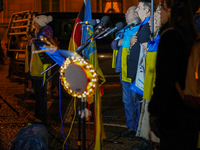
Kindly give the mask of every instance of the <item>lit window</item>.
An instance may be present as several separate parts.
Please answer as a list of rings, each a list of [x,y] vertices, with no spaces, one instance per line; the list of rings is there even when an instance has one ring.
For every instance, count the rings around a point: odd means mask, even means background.
[[[122,13],[123,12],[122,7],[123,9],[122,4],[122,0],[103,0],[103,5],[102,9],[103,7],[103,12],[106,13]]]

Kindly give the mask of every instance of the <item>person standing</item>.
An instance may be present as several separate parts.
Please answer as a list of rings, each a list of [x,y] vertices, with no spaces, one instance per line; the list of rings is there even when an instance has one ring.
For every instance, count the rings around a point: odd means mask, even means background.
[[[159,43],[157,55],[156,70],[156,76],[155,85],[151,101],[149,103],[148,110],[150,114],[150,123],[151,129],[156,135],[160,136],[160,150],[193,150],[197,149],[197,143],[199,127],[200,118],[198,113],[185,104],[174,84],[179,83],[181,90],[185,89],[185,82],[187,67],[188,58],[190,54],[191,49],[194,43],[198,36],[198,33],[195,28],[194,24],[192,11],[190,3],[188,0],[163,0],[161,4],[161,22],[162,26],[159,33],[161,37]]]
[[[53,37],[53,32],[50,26],[46,25],[53,20],[52,16],[40,15],[35,17],[34,21],[35,33],[31,40],[28,43],[28,45],[31,50],[30,66],[26,66],[26,72],[29,71],[28,74],[31,76],[29,77],[32,81],[32,83],[34,90],[35,94],[35,98],[36,102],[35,109],[34,120],[36,119],[40,119],[42,124],[46,126],[47,124],[47,100],[45,96],[46,94],[45,86],[44,81],[45,80],[44,75],[41,75],[42,72],[47,68],[49,64],[43,64],[39,55],[41,55],[39,53],[35,53],[36,49],[36,45],[35,41],[40,39],[41,36],[45,37],[49,41],[53,44],[54,44],[52,37]]]
[[[135,80],[137,69],[138,62],[140,49],[140,44],[145,45],[147,45],[147,43],[150,39],[150,30],[148,22],[150,18],[151,8],[151,0],[139,0],[139,3],[137,8],[136,11],[138,13],[139,17],[140,18],[142,22],[138,31],[132,38],[131,36],[130,47],[130,54],[128,57],[128,77],[132,79],[132,83]]]
[[[116,57],[112,57],[114,58],[116,62],[115,69],[116,72],[120,72],[120,79],[122,86],[122,92],[123,94],[122,99],[124,103],[124,106],[126,118],[126,125],[128,129],[122,133],[119,134],[119,136],[127,137],[131,136],[135,136],[136,130],[137,132],[137,127],[138,123],[135,120],[135,116],[136,118],[135,112],[137,111],[133,103],[133,101],[137,98],[135,93],[132,93],[130,89],[129,90],[131,83],[131,79],[127,77],[127,57],[130,45],[130,38],[137,32],[139,28],[140,20],[136,11],[137,6],[131,6],[127,11],[125,14],[126,22],[127,22],[127,26],[119,32],[115,39],[111,44],[111,46],[113,50],[117,50],[117,53]]]
[[[131,37],[130,44],[130,48],[129,52],[131,53],[127,56],[127,61],[128,62],[127,67],[127,75],[129,79],[130,77],[132,82],[135,81],[138,63],[139,56],[140,52],[140,45],[142,44],[145,48],[147,47],[147,43],[150,39],[150,28],[148,22],[150,18],[151,6],[151,0],[139,0],[139,3],[137,8],[136,11],[138,14],[142,22],[137,33],[133,36]],[[142,95],[138,94],[136,94],[137,97],[138,98],[133,101],[135,108],[136,106],[138,110],[136,119],[137,125],[138,126],[140,114],[141,104],[142,99]],[[129,140],[132,140],[136,137],[130,137]]]
[[[6,78],[10,78],[11,76],[14,72],[14,61],[13,63],[14,59],[13,61],[14,57],[13,59],[14,55],[14,51],[12,51],[13,48],[14,50],[16,47],[16,37],[14,34],[12,37],[11,35],[10,45],[9,46],[11,47],[8,48],[7,49],[7,56],[10,58],[9,67],[8,72],[8,76],[7,74]],[[11,50],[8,50],[8,49],[12,49]],[[7,48],[8,46],[7,44]]]
[[[158,33],[160,29],[161,25],[161,19],[160,21],[161,13],[161,6],[160,3],[157,7],[156,11],[154,14],[154,30],[153,37],[154,35],[153,41],[148,41],[147,45],[145,63],[145,75],[144,84],[143,99],[141,113],[140,117],[139,126],[136,135],[138,137],[142,137],[142,139],[139,145],[135,146],[132,147],[132,150],[150,149],[152,147],[158,147],[158,146],[160,142],[159,138],[150,130],[149,119],[148,105],[151,99],[151,97],[153,93],[153,88],[155,84],[155,67],[157,52],[160,36]],[[151,20],[149,20],[149,24],[151,28]],[[149,143],[152,142],[152,144]]]

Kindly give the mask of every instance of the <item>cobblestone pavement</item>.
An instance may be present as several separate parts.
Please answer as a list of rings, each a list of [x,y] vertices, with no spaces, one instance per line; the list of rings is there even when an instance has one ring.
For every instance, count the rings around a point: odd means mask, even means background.
[[[29,117],[33,116],[34,112],[34,107],[35,101],[31,98],[25,98],[24,94],[25,88],[24,84],[22,79],[14,77],[10,79],[6,78],[8,70],[8,65],[0,65],[0,102],[1,106],[0,111],[0,150],[6,150],[9,144],[13,139],[17,132],[21,129],[27,126],[30,122]],[[126,130],[125,121],[125,116],[123,107],[123,103],[121,100],[121,88],[120,84],[104,84],[104,93],[105,93],[102,97],[102,111],[103,121],[106,137],[106,138],[103,142],[103,149],[106,150],[129,150],[131,146],[137,143],[139,141],[130,141],[124,137],[118,138],[117,134],[125,130]],[[48,127],[50,143],[50,150],[62,150],[63,140],[62,136],[59,109],[59,102],[58,93],[56,89],[51,90],[51,97],[48,101]],[[63,132],[66,137],[68,135],[71,124],[74,111],[69,107],[72,102],[71,97],[67,96],[62,96],[61,105],[62,115],[64,118]],[[74,122],[72,130],[67,140],[68,150],[78,149],[77,141],[79,124],[78,123],[78,116]],[[86,145],[88,149],[94,149],[94,141],[93,134],[94,124],[91,120],[90,124],[86,123],[86,129],[89,125],[91,128],[85,130],[90,133],[86,141]]]

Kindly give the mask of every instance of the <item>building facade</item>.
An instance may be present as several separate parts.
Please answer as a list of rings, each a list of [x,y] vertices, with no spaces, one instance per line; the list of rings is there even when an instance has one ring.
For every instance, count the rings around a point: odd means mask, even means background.
[[[0,0],[0,3],[4,2],[3,3],[3,11],[0,12],[0,39],[1,39],[3,43],[7,41],[6,36],[7,28],[8,24],[13,13],[30,10],[28,11],[43,12],[79,12],[83,4],[84,0]],[[128,8],[133,5],[138,5],[138,0],[91,0],[91,6],[92,12],[96,12],[103,13],[101,12],[108,13],[125,13]],[[154,4],[158,4],[160,0],[154,0]],[[3,48],[5,44],[1,44]]]

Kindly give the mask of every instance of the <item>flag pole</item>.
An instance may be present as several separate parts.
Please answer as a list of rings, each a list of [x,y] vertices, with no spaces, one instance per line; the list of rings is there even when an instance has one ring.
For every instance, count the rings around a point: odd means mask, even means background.
[[[154,39],[154,35],[153,37],[154,33],[154,0],[151,0],[151,41],[155,40]]]

